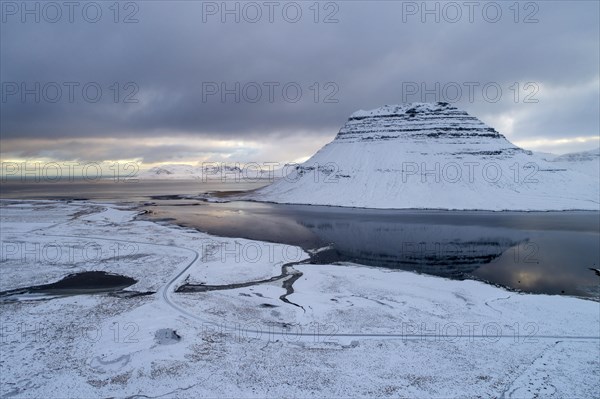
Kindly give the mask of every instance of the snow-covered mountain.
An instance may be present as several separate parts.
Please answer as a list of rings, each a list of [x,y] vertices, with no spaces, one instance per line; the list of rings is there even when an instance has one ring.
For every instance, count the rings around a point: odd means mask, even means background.
[[[202,180],[219,180],[217,181],[231,180],[246,181],[258,179],[273,179],[277,177],[281,177],[282,169],[273,164],[263,165],[256,163],[241,164],[239,163],[232,164],[209,162],[201,166],[194,166],[186,164],[169,164],[151,168],[140,173],[139,178],[145,180],[150,179],[185,180],[193,179]]]
[[[376,208],[413,208],[503,210],[556,210],[577,209],[600,210],[598,176],[586,171],[591,167],[599,168],[598,157],[559,159],[550,161],[514,145],[495,130],[469,114],[447,103],[412,103],[401,105],[389,105],[369,111],[360,111],[353,113],[333,141],[322,148],[306,162],[286,171],[285,177],[251,194],[247,198],[262,201]]]
[[[198,179],[202,177],[202,167],[198,168],[190,165],[182,164],[171,164],[152,168],[140,173],[140,178],[145,179]]]

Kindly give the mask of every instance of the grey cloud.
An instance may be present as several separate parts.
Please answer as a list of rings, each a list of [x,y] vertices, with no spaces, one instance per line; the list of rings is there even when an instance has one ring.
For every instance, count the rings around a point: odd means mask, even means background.
[[[20,23],[11,18],[1,25],[1,82],[96,82],[104,89],[101,101],[90,104],[77,95],[73,103],[62,101],[56,103],[10,100],[2,103],[0,134],[3,140],[45,138],[68,140],[91,137],[148,138],[169,135],[244,140],[278,137],[288,131],[299,131],[319,137],[334,135],[352,111],[403,101],[403,83],[411,82],[443,85],[450,82],[498,82],[504,90],[502,101],[495,103],[483,101],[479,95],[472,103],[463,96],[457,104],[478,116],[518,112],[528,116],[514,127],[519,139],[531,137],[560,137],[598,134],[598,91],[570,94],[568,103],[540,92],[538,105],[512,102],[508,88],[514,82],[536,82],[543,87],[575,87],[598,79],[599,53],[599,6],[597,2],[537,2],[539,24],[514,23],[505,2],[503,19],[497,23],[486,23],[477,12],[474,24],[463,17],[459,23],[421,23],[417,15],[402,21],[402,2],[338,2],[337,24],[314,23],[307,4],[303,3],[304,16],[297,24],[288,23],[277,16],[275,23],[220,23],[215,16],[202,23],[202,2],[139,2],[138,24],[112,23],[110,14],[94,25],[81,20],[71,23]],[[299,84],[304,94],[298,102],[288,102],[276,88],[274,102],[268,102],[266,87],[260,102],[234,101],[230,94],[223,103],[216,95],[203,102],[203,82],[225,83],[231,88],[235,82],[279,82],[279,88],[290,81]],[[140,153],[158,161],[171,159],[170,152],[185,154],[185,149],[165,148],[163,156],[134,147],[115,149],[109,154],[132,157]],[[126,90],[120,89],[120,103],[113,103],[112,82],[134,82],[140,90],[134,96],[139,103],[122,104]],[[336,103],[323,103],[324,96],[335,91],[322,86],[331,81],[339,91],[332,95]],[[314,101],[313,82],[320,83],[319,103]],[[420,101],[418,94],[409,100]]]

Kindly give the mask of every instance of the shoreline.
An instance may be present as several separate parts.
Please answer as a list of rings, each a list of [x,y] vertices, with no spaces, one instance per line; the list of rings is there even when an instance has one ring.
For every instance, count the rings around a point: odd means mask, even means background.
[[[354,265],[298,264],[292,293],[279,281],[224,290],[193,293],[174,293],[180,283],[233,284],[279,273],[286,260],[281,250],[292,247],[272,244],[273,252],[264,252],[258,261],[220,254],[236,242],[250,249],[266,242],[210,236],[187,228],[134,219],[138,212],[129,204],[124,211],[114,204],[55,202],[51,204],[3,205],[3,239],[53,244],[60,235],[79,248],[89,241],[107,250],[96,262],[103,270],[139,280],[131,289],[154,290],[156,294],[134,297],[116,297],[108,295],[83,295],[1,304],[3,329],[2,393],[35,396],[104,396],[166,395],[183,389],[191,396],[229,396],[242,392],[247,384],[253,385],[258,396],[294,395],[308,397],[339,396],[341,392],[378,392],[378,396],[434,396],[442,389],[444,396],[465,395],[501,396],[502,392],[525,389],[536,374],[528,365],[541,361],[552,366],[550,376],[568,381],[556,393],[587,396],[596,390],[589,373],[596,373],[594,350],[600,340],[596,333],[598,303],[565,296],[517,294],[476,281],[462,281]],[[9,259],[3,266],[3,282],[21,283],[66,272],[63,265],[41,260],[38,266]],[[403,381],[404,388],[386,393],[382,390],[390,379],[365,380],[359,376],[381,369],[395,370],[395,381]],[[327,375],[328,381],[319,392],[305,391],[305,381]],[[109,242],[135,243],[135,250],[115,257]],[[165,343],[155,337],[166,328],[176,332],[179,339]],[[74,263],[78,268],[98,269],[77,255]],[[252,370],[266,373],[270,378],[255,377]],[[412,380],[426,377],[428,382],[416,385]],[[44,276],[38,276],[40,265],[44,265]],[[92,205],[94,213],[81,212]]]

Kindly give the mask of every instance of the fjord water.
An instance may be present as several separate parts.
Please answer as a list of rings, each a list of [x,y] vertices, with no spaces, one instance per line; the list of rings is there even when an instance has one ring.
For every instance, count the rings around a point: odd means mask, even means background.
[[[46,199],[80,199],[126,201],[141,201],[150,199],[154,197],[167,197],[171,195],[196,195],[212,191],[249,190],[264,186],[269,181],[247,182],[229,182],[225,183],[197,180],[125,180],[116,181],[112,179],[104,179],[92,181],[87,181],[80,178],[73,181],[64,179],[54,182],[43,180],[39,182],[33,181],[22,181],[18,179],[10,179],[2,180],[0,187],[0,199],[29,199],[33,200]]]
[[[600,214],[596,212],[490,212],[354,209],[350,208],[241,202],[219,203],[190,203],[185,204],[148,206],[150,219],[165,220],[220,236],[238,237],[300,246],[306,250],[322,249],[313,256],[312,263],[349,262],[371,266],[412,271],[456,279],[472,278],[527,292],[599,297],[599,278],[591,269],[600,265]]]
[[[137,203],[150,212],[143,216],[152,220],[174,223],[219,236],[237,237],[299,246],[308,251],[322,249],[312,255],[311,263],[349,262],[370,266],[412,271],[456,279],[476,279],[526,292],[569,295],[600,298],[599,278],[590,268],[600,268],[600,212],[586,211],[544,212],[433,211],[417,210],[381,210],[299,205],[287,205],[237,201],[224,203],[210,203],[192,198],[213,191],[238,191],[258,188],[266,182],[246,183],[186,181],[140,181],[133,184],[114,183],[18,184],[3,185],[0,196],[4,199],[87,199]]]

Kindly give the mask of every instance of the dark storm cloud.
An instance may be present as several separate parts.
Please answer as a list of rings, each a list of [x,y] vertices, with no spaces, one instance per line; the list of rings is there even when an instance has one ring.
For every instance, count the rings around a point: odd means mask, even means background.
[[[110,3],[99,2],[104,14],[98,23],[87,23],[76,10],[72,24],[65,15],[58,23],[34,22],[32,16],[23,24],[19,14],[8,14],[5,1],[1,34],[1,77],[3,88],[1,139],[40,139],[135,138],[141,140],[173,134],[236,140],[262,140],[301,130],[303,135],[334,134],[352,111],[400,102],[446,100],[445,92],[426,96],[420,91],[407,97],[407,85],[448,88],[456,83],[464,89],[457,104],[479,117],[518,113],[523,117],[515,123],[511,138],[581,136],[598,134],[599,11],[597,2],[530,2],[535,8],[521,6],[517,17],[509,3],[501,3],[502,16],[499,22],[489,23],[481,10],[488,2],[477,3],[472,24],[464,6],[460,6],[463,16],[455,23],[451,23],[453,9],[443,13],[446,3],[428,2],[428,7],[440,6],[439,23],[430,15],[406,15],[407,6],[423,7],[423,2],[374,2],[368,1],[320,3],[319,23],[314,22],[313,2],[299,3],[304,14],[297,24],[286,21],[280,9],[287,3],[280,3],[274,14],[274,23],[269,22],[264,5],[260,21],[235,23],[231,14],[223,24],[219,15],[203,15],[203,8],[224,3],[195,2],[139,1],[134,23],[121,23],[133,8],[120,10],[119,23],[114,23]],[[6,96],[15,85],[56,82],[63,95],[56,103],[49,102],[53,87],[36,103],[32,94],[22,102],[19,93]],[[536,84],[538,103],[523,103],[524,90],[517,103],[510,88],[515,82]],[[222,102],[220,94],[206,96],[207,88],[233,87],[240,82],[239,103],[230,93]],[[502,88],[502,97],[496,102],[483,98],[481,87],[490,81]],[[115,149],[114,156],[146,156],[158,161],[157,150]],[[98,86],[103,94],[97,103],[91,102],[81,90],[87,83],[92,94]],[[465,82],[478,83],[473,101],[469,100]],[[65,82],[77,82],[71,102]],[[257,86],[262,89],[262,97],[253,104]],[[296,87],[301,87],[302,97],[294,103]],[[538,23],[522,23],[531,13]],[[339,23],[322,23],[331,14]],[[115,103],[115,82],[119,82],[118,99]],[[272,103],[269,97],[269,85],[274,85]],[[35,148],[28,146],[26,154],[35,154]],[[124,103],[127,95],[138,103]],[[288,98],[281,89],[288,83]],[[317,81],[319,98],[314,98]]]

